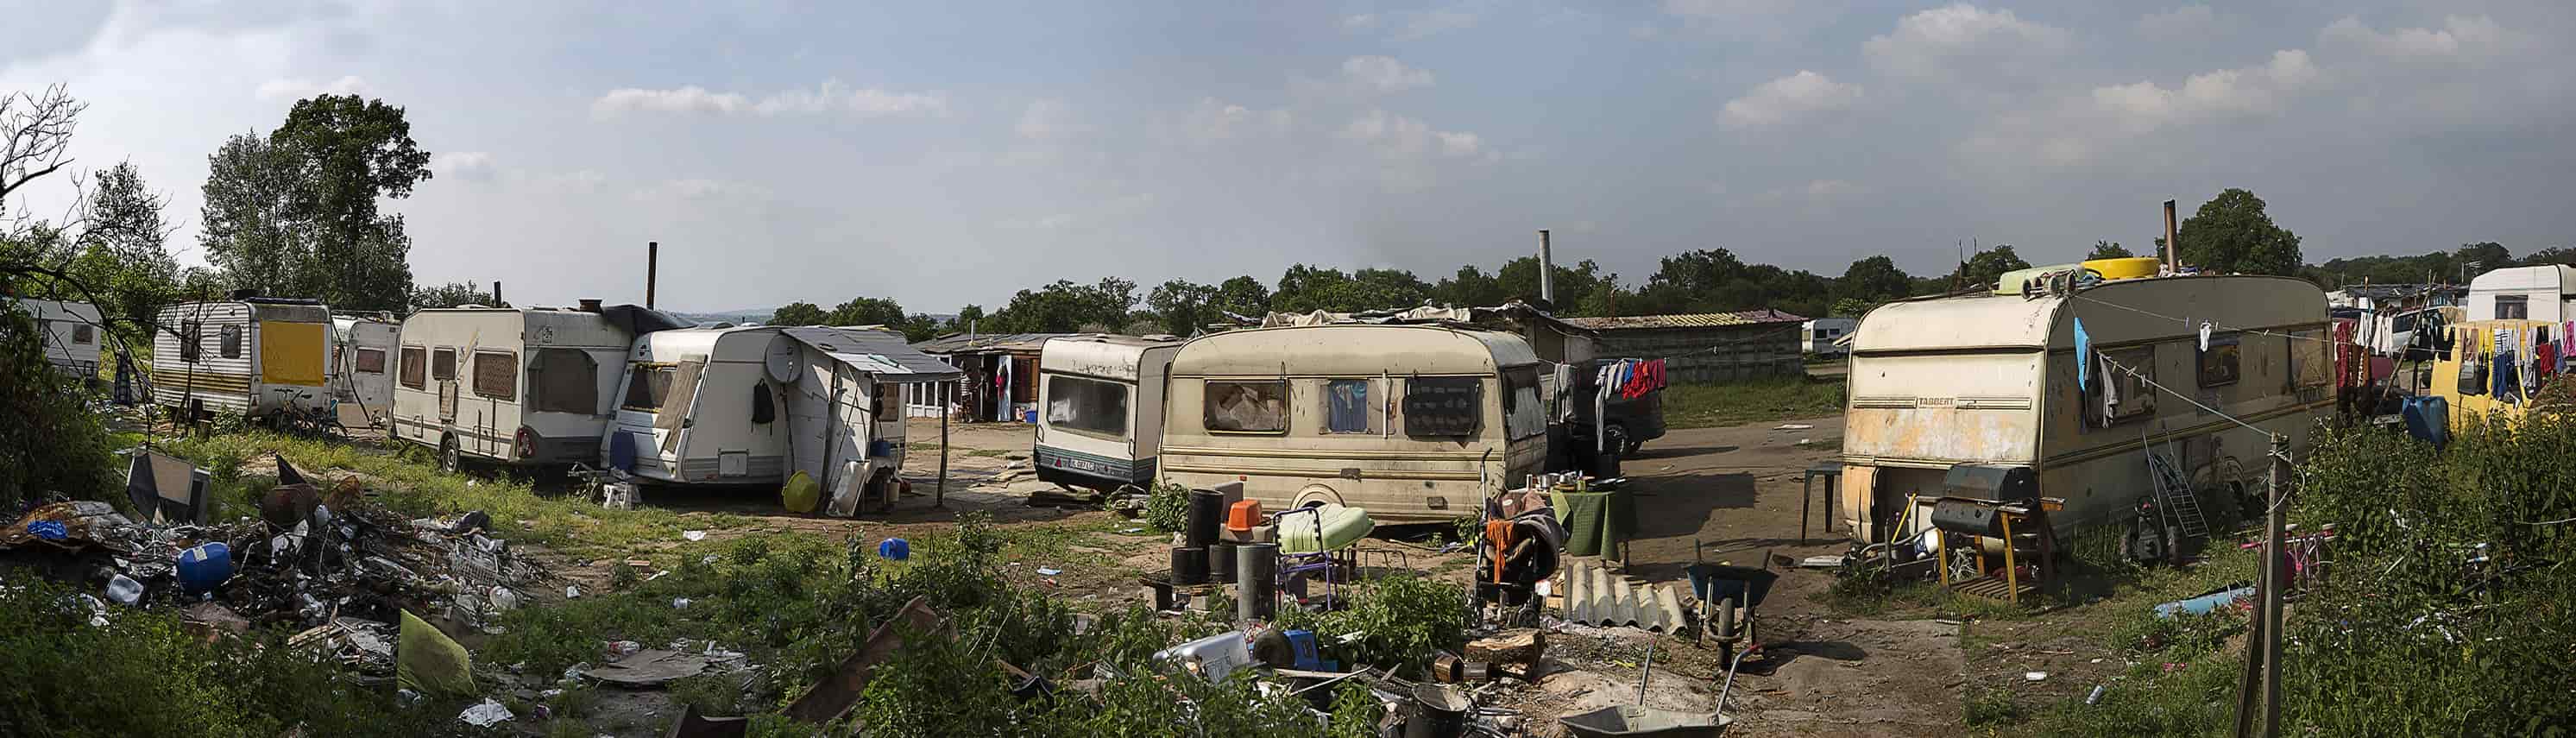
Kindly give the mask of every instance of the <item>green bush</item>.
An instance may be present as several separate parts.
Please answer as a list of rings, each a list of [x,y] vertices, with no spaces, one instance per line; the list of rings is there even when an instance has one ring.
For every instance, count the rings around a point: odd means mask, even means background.
[[[1399,669],[1418,676],[1434,650],[1463,648],[1468,615],[1464,589],[1456,585],[1410,574],[1400,574],[1344,588],[1351,603],[1346,609],[1318,614],[1291,607],[1279,614],[1282,627],[1311,629],[1345,668],[1370,666]],[[1340,644],[1343,636],[1360,633],[1357,642]]]
[[[1165,483],[1156,485],[1148,498],[1145,510],[1145,519],[1149,525],[1162,532],[1180,532],[1186,527],[1189,489],[1177,484]]]

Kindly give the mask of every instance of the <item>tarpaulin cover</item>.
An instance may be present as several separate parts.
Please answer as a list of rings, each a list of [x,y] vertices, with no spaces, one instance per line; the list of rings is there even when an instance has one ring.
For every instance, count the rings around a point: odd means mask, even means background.
[[[397,681],[400,686],[426,695],[471,696],[476,694],[469,653],[453,640],[410,612],[404,610],[400,623],[396,661]]]
[[[326,324],[273,321],[262,321],[260,325],[259,347],[261,378],[264,383],[313,386],[323,386],[326,360],[324,350]]]

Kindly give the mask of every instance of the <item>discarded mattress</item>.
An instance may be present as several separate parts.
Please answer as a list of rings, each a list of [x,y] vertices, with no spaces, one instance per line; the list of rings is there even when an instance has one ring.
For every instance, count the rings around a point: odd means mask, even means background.
[[[1564,605],[1566,621],[1602,627],[1638,627],[1654,632],[1673,632],[1686,626],[1685,615],[1670,584],[1637,586],[1622,575],[1612,573],[1596,561],[1577,561],[1567,570]]]
[[[1344,548],[1352,545],[1373,531],[1374,523],[1364,508],[1327,504],[1315,509],[1317,513],[1294,511],[1284,513],[1278,518],[1280,551],[1287,554],[1307,554]]]

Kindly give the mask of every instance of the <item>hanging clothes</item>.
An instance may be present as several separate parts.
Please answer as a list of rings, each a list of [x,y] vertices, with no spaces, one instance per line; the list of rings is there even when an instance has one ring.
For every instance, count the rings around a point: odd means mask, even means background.
[[[2517,372],[2518,360],[2514,350],[2516,332],[2511,329],[2496,329],[2490,339],[2494,348],[2490,356],[2490,395],[2500,402],[2515,403],[2519,401],[2520,384]]]
[[[2460,353],[2460,367],[2457,383],[2457,393],[2464,396],[2486,395],[2488,385],[2485,358],[2485,353],[2479,350],[2483,339],[2478,331],[2464,328],[2457,330],[2454,339]]]

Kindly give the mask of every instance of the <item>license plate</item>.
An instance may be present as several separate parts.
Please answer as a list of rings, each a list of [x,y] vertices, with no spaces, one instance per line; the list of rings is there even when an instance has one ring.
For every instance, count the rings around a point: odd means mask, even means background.
[[[1065,459],[1065,466],[1070,469],[1089,472],[1096,472],[1100,470],[1100,466],[1095,462],[1083,459],[1069,459]]]

